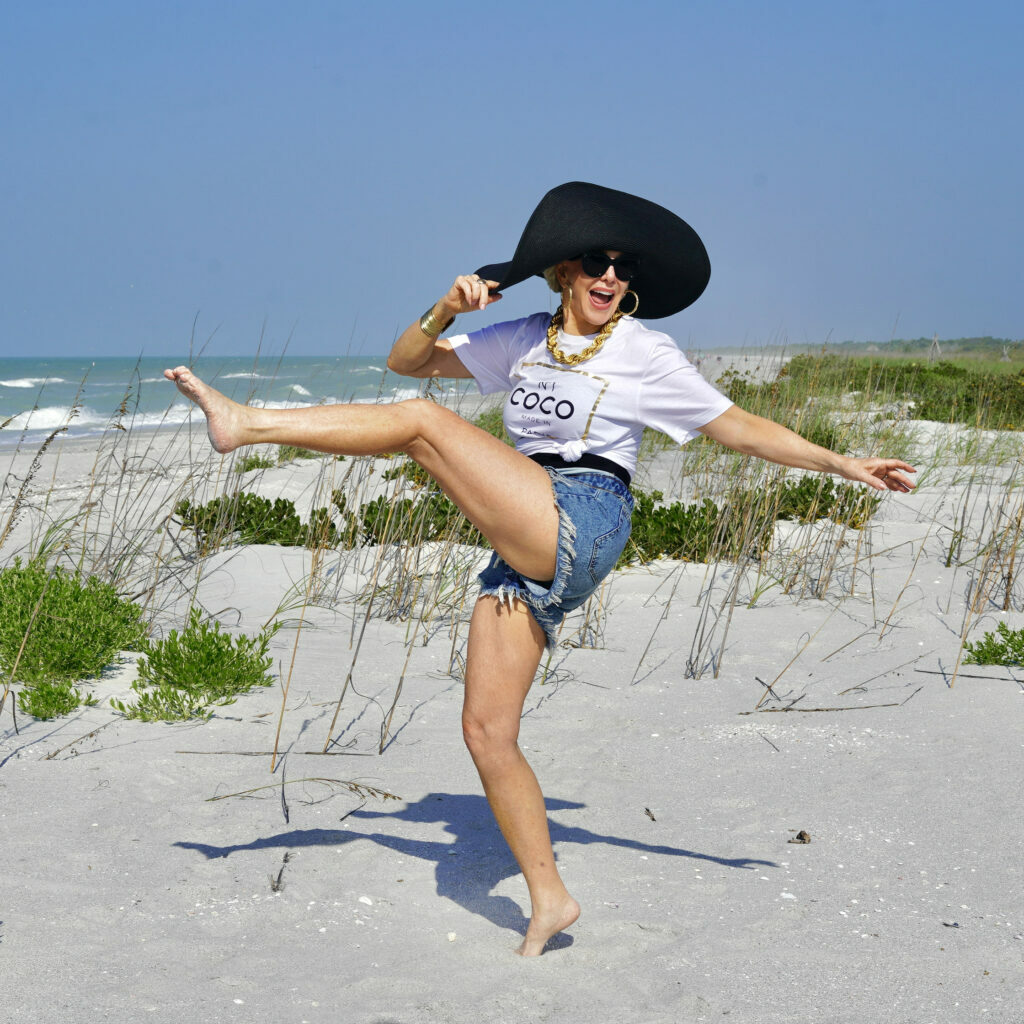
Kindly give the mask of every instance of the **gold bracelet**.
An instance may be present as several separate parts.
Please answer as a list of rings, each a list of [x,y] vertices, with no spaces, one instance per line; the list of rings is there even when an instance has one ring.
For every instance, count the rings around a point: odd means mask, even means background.
[[[433,305],[423,315],[419,321],[419,328],[423,334],[430,338],[435,340],[454,323],[455,317],[451,317],[444,323],[435,315]]]

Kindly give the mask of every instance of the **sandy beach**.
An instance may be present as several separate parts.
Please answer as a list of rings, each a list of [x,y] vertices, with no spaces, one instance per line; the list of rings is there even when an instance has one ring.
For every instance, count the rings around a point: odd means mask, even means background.
[[[201,427],[53,444],[44,452],[4,453],[4,474],[24,505],[0,552],[2,566],[38,548],[54,525],[76,519],[93,565],[133,551],[125,576],[150,593],[148,612],[158,633],[179,625],[193,600],[233,631],[254,633],[275,617],[284,624],[273,640],[276,686],[243,696],[205,722],[171,725],[124,720],[109,700],[131,698],[136,654],[86,684],[99,703],[47,722],[4,709],[0,725],[3,1018],[14,1022],[155,1021],[400,1024],[585,1020],[646,1024],[699,1021],[949,1024],[1024,1022],[1024,814],[1024,670],[962,664],[961,646],[1002,622],[1020,628],[1020,584],[1009,579],[1008,612],[992,586],[979,599],[993,532],[1021,503],[1014,485],[1013,439],[920,423],[915,428],[921,484],[911,496],[888,496],[863,531],[780,522],[769,555],[740,565],[659,561],[614,572],[595,602],[572,616],[526,703],[521,743],[544,788],[559,867],[584,913],[537,961],[513,956],[525,928],[526,888],[489,812],[460,732],[461,667],[473,575],[487,553],[461,544],[316,553],[271,545],[229,546],[200,559],[167,514],[183,494],[202,502],[235,487],[293,500],[303,516],[339,487],[359,502],[404,486],[383,477],[392,460],[303,460],[239,476],[232,457],[210,456]],[[695,484],[679,450],[661,450],[645,459],[636,483],[688,501]],[[399,799],[358,796],[345,782],[373,786]],[[952,535],[959,529],[964,546],[948,566]]]

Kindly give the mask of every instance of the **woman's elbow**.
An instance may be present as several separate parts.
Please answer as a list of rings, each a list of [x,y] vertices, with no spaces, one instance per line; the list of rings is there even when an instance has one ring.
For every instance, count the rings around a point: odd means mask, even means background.
[[[388,370],[399,375],[413,377],[422,375],[417,372],[420,368],[411,363],[408,359],[404,359],[398,354],[392,351],[387,358],[386,365]]]

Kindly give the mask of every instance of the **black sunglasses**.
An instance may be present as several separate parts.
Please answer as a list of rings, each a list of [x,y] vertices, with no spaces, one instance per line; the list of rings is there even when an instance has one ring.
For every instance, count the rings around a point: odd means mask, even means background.
[[[613,267],[616,278],[625,284],[635,278],[639,272],[639,260],[635,257],[624,255],[613,258],[602,251],[589,251],[579,256],[583,273],[589,277],[597,278],[604,275],[609,266]]]

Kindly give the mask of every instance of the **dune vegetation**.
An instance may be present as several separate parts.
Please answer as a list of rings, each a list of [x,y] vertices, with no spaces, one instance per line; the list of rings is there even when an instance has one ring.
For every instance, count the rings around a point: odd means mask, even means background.
[[[296,450],[248,449],[220,457],[186,427],[136,431],[122,414],[97,443],[63,442],[58,429],[33,449],[14,443],[0,453],[8,463],[0,494],[0,710],[49,718],[95,701],[94,683],[122,663],[139,662],[134,687],[103,703],[116,715],[161,720],[209,716],[220,703],[271,681],[272,652],[284,642],[277,629],[288,622],[299,645],[304,615],[310,607],[346,607],[352,617],[353,665],[363,636],[357,621],[379,616],[407,622],[409,642],[444,637],[449,672],[458,676],[484,540],[418,467],[403,457],[336,458]],[[745,408],[789,425],[817,443],[854,454],[884,454],[917,464],[919,491],[909,513],[928,523],[911,560],[933,560],[962,574],[964,599],[959,635],[961,656],[976,639],[978,620],[991,609],[1021,611],[1018,555],[1024,511],[1019,485],[1019,430],[1024,424],[1024,375],[1015,364],[811,355],[784,360],[766,351],[724,362],[717,384]],[[718,674],[725,659],[732,608],[756,606],[769,593],[794,601],[840,602],[870,590],[879,520],[893,501],[826,477],[797,473],[740,456],[701,438],[680,449],[664,436],[647,435],[637,478],[633,536],[616,572],[562,631],[567,648],[604,643],[604,620],[618,578],[667,560],[707,576],[692,638],[680,638],[688,675]],[[249,545],[287,545],[305,550],[305,575],[282,592],[277,613],[248,635],[232,626],[228,612],[203,604],[202,585],[208,574],[229,572],[233,554]],[[502,437],[500,411],[488,405],[466,412],[484,428]],[[188,682],[204,674],[220,681],[203,691]],[[233,675],[241,681],[236,692],[220,684]],[[877,620],[885,623],[895,609],[875,609]],[[290,674],[277,681],[287,693]]]

